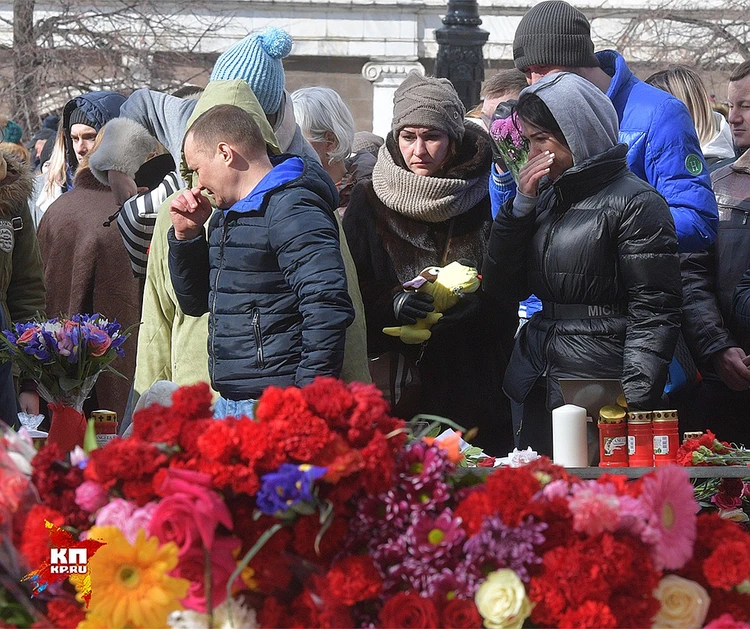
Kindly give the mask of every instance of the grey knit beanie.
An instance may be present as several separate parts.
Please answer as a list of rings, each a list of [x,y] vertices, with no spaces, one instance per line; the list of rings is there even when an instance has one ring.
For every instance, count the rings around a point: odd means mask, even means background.
[[[412,71],[394,93],[394,108],[392,126],[393,135],[396,139],[400,130],[406,127],[428,127],[444,132],[452,139],[460,142],[463,138],[465,109],[455,89],[449,80],[422,76],[417,71]]]
[[[524,71],[531,65],[550,65],[568,68],[585,67],[598,67],[600,63],[594,53],[594,47],[590,33],[590,24],[582,12],[562,0],[548,0],[535,5],[523,17],[516,31],[513,44],[513,53],[515,65],[519,70]]]

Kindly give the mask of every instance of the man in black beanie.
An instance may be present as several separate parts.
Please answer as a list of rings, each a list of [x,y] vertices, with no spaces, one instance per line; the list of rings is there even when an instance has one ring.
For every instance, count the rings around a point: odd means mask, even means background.
[[[569,71],[585,78],[601,89],[611,100],[617,112],[620,125],[619,140],[629,145],[627,159],[629,168],[659,191],[668,202],[675,223],[681,252],[703,251],[714,242],[718,225],[718,211],[707,168],[689,112],[683,103],[674,97],[641,81],[631,72],[622,56],[614,50],[605,50],[595,54],[588,20],[582,12],[562,0],[548,0],[535,5],[523,17],[516,31],[513,46],[514,63],[525,74],[530,85],[551,72]],[[502,200],[513,194],[513,190],[506,189],[493,196]]]

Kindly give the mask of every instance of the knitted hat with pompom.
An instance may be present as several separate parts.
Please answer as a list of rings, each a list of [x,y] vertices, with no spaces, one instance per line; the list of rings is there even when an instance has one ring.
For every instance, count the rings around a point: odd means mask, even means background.
[[[270,28],[262,33],[249,35],[225,51],[215,63],[210,80],[228,80],[243,79],[248,83],[266,114],[274,114],[279,110],[285,83],[285,75],[281,60],[291,52],[292,38],[286,31],[276,28]]]

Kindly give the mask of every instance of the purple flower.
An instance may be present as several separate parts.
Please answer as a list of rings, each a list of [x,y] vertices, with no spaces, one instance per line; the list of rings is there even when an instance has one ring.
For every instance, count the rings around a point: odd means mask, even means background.
[[[499,516],[487,516],[483,522],[480,531],[466,542],[464,546],[466,571],[479,577],[483,578],[489,573],[501,568],[509,568],[516,572],[523,581],[529,581],[528,565],[541,563],[541,558],[535,551],[535,546],[541,545],[545,540],[543,533],[548,524],[542,522],[536,523],[529,517],[517,527],[507,526]],[[475,592],[466,592],[466,596],[473,596]]]
[[[261,478],[262,485],[257,495],[256,502],[257,506],[264,514],[284,517],[298,513],[310,513],[310,503],[314,502],[312,491],[314,481],[324,475],[328,469],[305,464],[299,465],[283,464],[277,472],[266,474]]]
[[[495,120],[490,127],[490,134],[497,149],[502,156],[508,168],[516,180],[518,180],[518,174],[521,167],[527,162],[528,158],[529,145],[527,140],[522,136],[520,128],[520,122],[514,113],[511,117]]]
[[[407,489],[417,491],[428,485],[441,481],[455,470],[455,465],[449,461],[446,451],[435,446],[429,446],[424,442],[420,441],[415,443],[405,451],[398,463],[397,471],[398,485]]]
[[[438,561],[450,555],[458,547],[462,544],[465,538],[465,531],[460,527],[461,519],[455,517],[450,509],[446,509],[435,518],[427,514],[423,514],[417,517],[412,525],[405,534],[408,552],[417,559],[424,561]]]
[[[451,510],[448,509],[437,515],[426,513],[413,513],[412,524],[405,533],[396,537],[375,549],[371,554],[379,570],[384,577],[384,593],[394,593],[403,589],[412,589],[423,594],[430,588],[437,589],[436,580],[441,574],[444,580],[459,566],[465,533],[460,526],[461,518],[455,518]],[[453,587],[444,583],[444,588]]]

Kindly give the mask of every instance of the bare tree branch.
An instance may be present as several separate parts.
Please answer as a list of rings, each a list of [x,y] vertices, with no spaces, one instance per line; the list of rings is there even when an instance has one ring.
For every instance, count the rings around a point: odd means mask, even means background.
[[[0,98],[11,103],[13,118],[30,133],[39,126],[40,113],[48,112],[50,97],[56,102],[55,107],[68,98],[95,89],[113,89],[128,92],[141,87],[156,89],[173,89],[185,81],[174,72],[196,67],[187,80],[192,80],[211,66],[205,55],[195,54],[207,37],[222,27],[231,19],[231,15],[216,16],[216,11],[210,0],[94,0],[85,3],[74,0],[53,0],[45,4],[44,17],[35,12],[36,0],[13,0],[13,21],[0,19],[13,27],[13,79],[0,85]],[[169,59],[167,63],[156,60]]]
[[[726,0],[720,4],[715,2],[698,5],[694,0],[665,0],[650,6],[649,10],[636,12],[632,10],[609,11],[598,16],[594,19],[620,20],[623,26],[609,39],[627,58],[645,58],[654,63],[678,62],[713,70],[744,60],[750,60],[750,3],[746,0]]]

